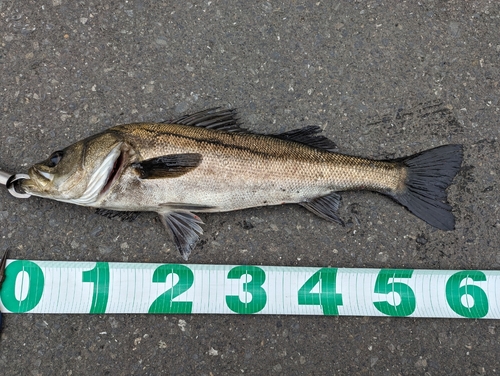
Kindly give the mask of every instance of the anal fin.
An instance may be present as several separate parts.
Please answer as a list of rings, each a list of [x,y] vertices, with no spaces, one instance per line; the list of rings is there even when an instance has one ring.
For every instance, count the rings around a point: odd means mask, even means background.
[[[167,229],[172,235],[175,244],[182,257],[183,257],[186,261],[199,240],[199,235],[203,234],[203,230],[199,224],[203,224],[202,220],[196,215],[188,211],[169,211],[171,212],[159,213],[161,221]]]
[[[345,224],[343,220],[339,218],[338,214],[338,210],[340,205],[341,200],[341,196],[339,194],[332,192],[330,194],[310,200],[306,202],[298,203],[302,206],[309,210],[313,213],[324,219],[329,221],[338,223],[344,226]]]

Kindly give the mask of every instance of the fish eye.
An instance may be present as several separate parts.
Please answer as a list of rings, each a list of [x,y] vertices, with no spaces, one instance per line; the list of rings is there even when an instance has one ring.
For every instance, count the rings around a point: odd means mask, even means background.
[[[50,155],[48,164],[46,165],[49,167],[54,167],[59,163],[63,156],[63,151],[56,151]]]

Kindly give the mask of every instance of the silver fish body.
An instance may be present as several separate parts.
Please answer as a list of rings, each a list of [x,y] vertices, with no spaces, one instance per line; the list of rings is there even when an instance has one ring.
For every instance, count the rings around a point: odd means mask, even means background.
[[[308,127],[274,135],[255,134],[239,127],[233,110],[207,110],[164,124],[141,123],[117,126],[78,142],[61,151],[55,152],[45,161],[35,165],[29,170],[30,179],[22,181],[21,188],[30,194],[76,204],[117,211],[154,211],[159,213],[163,223],[172,234],[175,242],[183,257],[187,259],[202,232],[200,219],[194,212],[222,212],[259,206],[298,203],[327,220],[343,223],[337,214],[340,201],[339,191],[364,189],[382,193],[394,199],[431,225],[446,230],[454,229],[454,220],[450,207],[446,202],[446,189],[458,171],[462,161],[462,149],[460,145],[448,145],[423,152],[410,157],[391,161],[378,161],[334,153],[334,143],[319,134],[320,127]]]

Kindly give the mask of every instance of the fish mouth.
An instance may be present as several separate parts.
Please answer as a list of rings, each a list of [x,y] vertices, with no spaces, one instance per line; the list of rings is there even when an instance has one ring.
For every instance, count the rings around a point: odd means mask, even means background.
[[[43,195],[43,192],[46,186],[54,180],[54,175],[41,170],[34,166],[29,169],[28,174],[29,178],[17,180],[14,184],[22,190],[31,194],[39,196]]]
[[[34,167],[32,171],[35,176],[43,181],[47,181],[50,182],[54,179],[54,175],[50,173],[37,169],[39,168]]]
[[[101,196],[106,193],[112,187],[115,182],[120,176],[125,164],[126,159],[125,150],[121,149],[120,153],[115,160],[111,169],[109,173],[106,181],[100,193]]]

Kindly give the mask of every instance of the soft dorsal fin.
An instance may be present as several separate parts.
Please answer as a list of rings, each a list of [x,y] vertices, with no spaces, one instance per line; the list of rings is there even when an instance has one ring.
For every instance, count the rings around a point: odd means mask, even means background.
[[[336,144],[325,136],[317,135],[319,133],[323,130],[318,126],[307,126],[302,128],[292,130],[277,134],[273,134],[272,136],[280,139],[302,143],[312,147],[328,151],[335,151],[337,148]]]
[[[240,127],[239,119],[237,117],[237,113],[236,109],[219,110],[220,106],[202,111],[189,115],[185,115],[172,121],[165,121],[164,123],[178,124],[183,125],[202,127],[204,128],[224,131],[229,132],[240,132],[251,133],[247,130]]]

